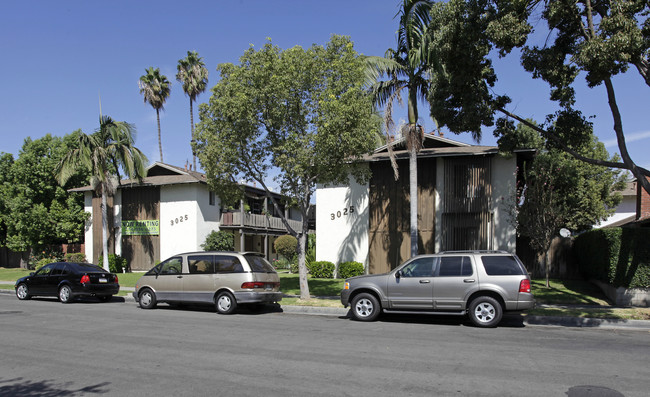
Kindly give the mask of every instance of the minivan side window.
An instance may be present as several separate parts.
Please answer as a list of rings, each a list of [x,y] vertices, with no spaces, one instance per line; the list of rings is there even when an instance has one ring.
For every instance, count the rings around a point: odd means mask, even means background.
[[[188,265],[190,274],[210,274],[214,273],[213,255],[197,255],[195,256],[188,256]]]
[[[507,275],[522,275],[526,274],[523,268],[512,255],[504,255],[502,256],[484,256],[481,258],[484,267],[487,274],[492,276]]]
[[[263,257],[259,255],[255,254],[246,254],[245,257],[250,267],[252,272],[257,273],[271,273],[276,271],[271,264]]]
[[[174,257],[169,259],[162,263],[161,262],[160,273],[158,273],[162,275],[173,274],[182,274],[182,257]]]
[[[215,255],[215,261],[216,273],[241,273],[244,271],[241,263],[238,258],[234,256],[224,255]]]
[[[439,267],[438,276],[443,277],[452,277],[469,276],[473,274],[470,257],[466,256],[444,256],[440,258],[440,263]]]

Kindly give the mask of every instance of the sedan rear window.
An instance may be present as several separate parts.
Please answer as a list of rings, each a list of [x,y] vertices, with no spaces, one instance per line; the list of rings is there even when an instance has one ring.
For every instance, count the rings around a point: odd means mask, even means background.
[[[502,256],[485,256],[481,257],[486,274],[493,276],[508,275],[522,275],[526,274],[524,269],[513,256],[507,255]]]
[[[252,272],[263,273],[275,273],[275,270],[270,263],[261,256],[254,254],[246,254],[245,256],[250,266]]]

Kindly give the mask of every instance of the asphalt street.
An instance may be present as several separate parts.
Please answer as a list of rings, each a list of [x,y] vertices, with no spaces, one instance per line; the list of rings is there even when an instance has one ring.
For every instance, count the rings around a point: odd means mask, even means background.
[[[0,294],[0,336],[3,358],[0,362],[0,396],[211,396],[242,395],[293,396],[404,396],[413,395],[446,396],[646,396],[650,381],[647,359],[650,355],[650,333],[646,330],[533,326],[513,317],[496,329],[481,329],[469,326],[463,319],[444,317],[387,316],[375,323],[360,323],[338,315],[308,315],[283,312],[277,307],[261,312],[243,312],[228,316],[217,315],[211,307],[172,308],[162,305],[156,310],[142,310],[134,302],[118,299],[105,303],[90,300],[64,305],[50,298],[19,301],[12,295]]]

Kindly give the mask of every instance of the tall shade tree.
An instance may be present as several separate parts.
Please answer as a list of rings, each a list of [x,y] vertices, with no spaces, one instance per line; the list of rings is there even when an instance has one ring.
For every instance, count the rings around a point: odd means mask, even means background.
[[[561,1],[478,0],[474,1],[450,0],[435,3],[427,32],[430,54],[429,60],[435,60],[436,73],[432,79],[428,99],[431,110],[440,123],[456,133],[470,131],[480,135],[482,126],[494,126],[496,114],[501,115],[500,124],[514,119],[537,131],[552,145],[565,151],[577,159],[592,164],[631,171],[646,191],[650,193],[650,171],[637,165],[628,153],[622,117],[617,100],[613,77],[635,68],[640,76],[639,91],[623,93],[642,97],[642,90],[650,86],[650,23],[648,2],[644,0],[589,0]],[[521,65],[533,78],[544,80],[550,87],[549,99],[558,103],[556,112],[548,115],[544,124],[536,125],[527,121],[528,115],[517,114],[507,106],[512,101],[509,97],[493,91],[498,76],[493,66],[493,57],[508,55],[514,49],[521,49]],[[584,153],[582,149],[591,142],[592,122],[576,108],[575,86],[583,78],[589,89],[603,84],[612,117],[606,123],[612,123],[621,157],[620,161],[599,159]],[[539,35],[543,40],[540,46],[533,45]],[[599,122],[604,115],[597,115],[594,121]],[[533,27],[540,31],[536,37]]]
[[[308,209],[317,184],[348,183],[352,176],[359,181],[368,181],[368,168],[359,166],[357,159],[373,150],[379,124],[373,115],[371,98],[364,88],[363,62],[348,38],[334,35],[325,47],[315,45],[306,50],[300,47],[282,50],[268,42],[258,51],[250,47],[240,59],[240,65],[222,64],[217,68],[221,78],[213,89],[209,104],[200,105],[200,121],[197,127],[197,154],[206,172],[209,184],[227,204],[242,195],[236,180],[254,181],[265,190],[290,234],[298,239],[298,256],[301,299],[310,299],[305,262],[308,225]],[[268,186],[270,176],[279,186],[281,191],[302,214],[302,223],[298,231],[290,225]]]
[[[395,17],[399,16],[398,42],[396,49],[388,49],[383,58],[372,56],[366,58],[366,68],[367,82],[373,95],[375,107],[385,107],[384,116],[388,147],[395,178],[398,178],[397,164],[393,153],[389,135],[394,128],[393,109],[396,100],[402,104],[401,93],[406,90],[408,111],[408,124],[401,127],[401,135],[405,140],[409,156],[410,232],[411,257],[418,254],[417,196],[418,192],[417,179],[417,153],[421,150],[423,139],[423,127],[418,124],[418,102],[426,99],[429,85],[426,58],[426,31],[429,20],[429,12],[433,3],[427,0],[403,0],[402,8]]]
[[[140,77],[139,84],[140,92],[144,98],[144,103],[149,103],[156,111],[157,118],[158,136],[160,157],[160,161],[163,162],[163,155],[161,135],[160,116],[160,110],[164,110],[164,105],[167,99],[170,95],[171,85],[166,76],[160,74],[160,69],[151,67],[145,70],[146,74]]]
[[[80,131],[78,148],[69,152],[56,167],[56,173],[59,183],[63,184],[80,169],[88,170],[91,174],[90,183],[97,193],[101,194],[102,202],[101,208],[102,220],[103,268],[109,271],[108,252],[107,196],[113,194],[115,187],[115,179],[120,180],[120,169],[132,179],[142,179],[145,175],[145,168],[148,160],[142,152],[134,146],[135,134],[135,127],[129,123],[115,121],[108,116],[100,116],[100,126],[95,133],[88,135]]]
[[[191,136],[191,145],[193,157],[193,169],[196,170],[196,161],[195,140],[193,114],[193,102],[196,101],[197,96],[206,90],[208,79],[208,71],[201,57],[194,51],[187,51],[187,57],[178,61],[176,78],[182,85],[183,90],[190,100],[190,114]]]

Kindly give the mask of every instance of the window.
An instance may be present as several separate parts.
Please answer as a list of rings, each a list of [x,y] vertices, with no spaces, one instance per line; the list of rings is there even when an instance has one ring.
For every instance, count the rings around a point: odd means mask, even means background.
[[[55,265],[55,263],[53,263],[44,266],[35,273],[36,276],[48,276]]]
[[[438,276],[443,277],[452,277],[469,276],[473,274],[470,257],[466,256],[451,256],[447,257],[440,257],[440,265],[438,273]]]
[[[171,274],[178,274],[182,273],[182,257],[173,257],[164,262],[160,266],[160,275]]]
[[[513,256],[507,255],[502,256],[484,256],[481,258],[485,270],[487,274],[492,276],[507,275],[522,275],[526,274],[523,268]]]
[[[275,272],[274,268],[272,266],[265,258],[260,255],[256,254],[247,254],[245,256],[248,262],[252,272],[262,273],[266,273]]]
[[[224,255],[216,255],[215,258],[216,273],[239,273],[243,272],[243,267],[238,258],[234,256]]]
[[[57,263],[55,267],[53,269],[50,275],[53,276],[59,276],[63,274],[63,270],[65,266],[65,264],[63,263]]]
[[[214,206],[216,203],[215,193],[213,191],[209,191],[209,204],[210,206]]]
[[[433,266],[435,258],[433,257],[425,257],[423,258],[419,258],[412,261],[406,265],[401,269],[401,275],[404,277],[433,277]]]
[[[213,255],[198,255],[196,256],[188,256],[188,265],[190,274],[210,274],[214,273]]]

